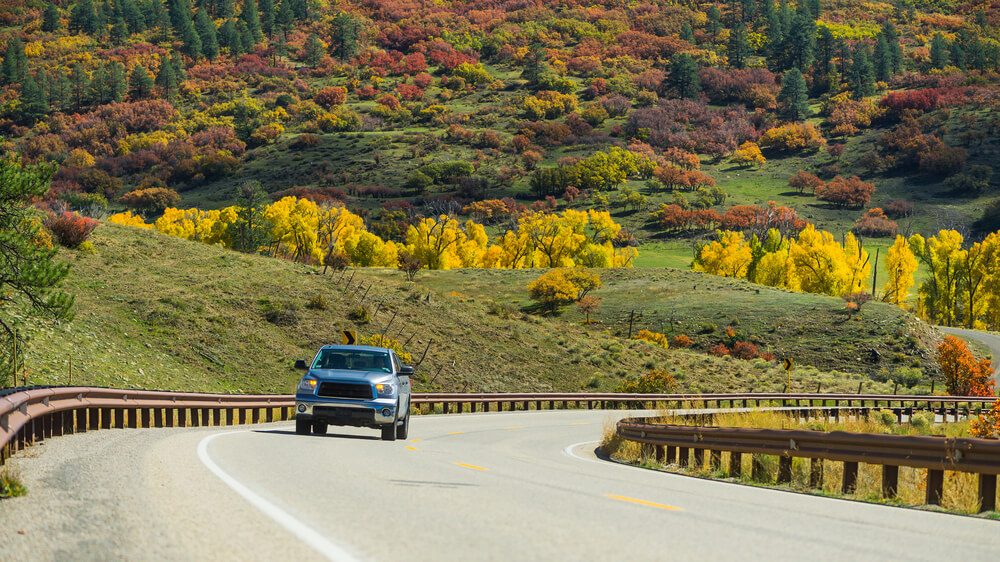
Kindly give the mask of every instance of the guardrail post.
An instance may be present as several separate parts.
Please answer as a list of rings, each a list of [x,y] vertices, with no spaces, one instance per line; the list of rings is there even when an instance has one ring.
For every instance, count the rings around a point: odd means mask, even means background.
[[[721,451],[715,450],[711,450],[709,453],[709,466],[712,471],[716,471],[720,470],[721,464]]]
[[[542,410],[542,401],[538,400],[536,400],[535,403],[536,406],[536,410]]]
[[[697,448],[693,448],[694,465],[693,463],[694,468],[704,468],[705,464],[705,449]]]
[[[147,428],[151,427],[150,420],[151,422],[151,412],[149,408],[143,408],[141,411],[141,423],[142,427]]]
[[[689,449],[686,447],[677,447],[677,455],[678,453],[677,464],[681,467],[687,467],[689,460]]]
[[[792,478],[792,457],[783,455],[779,457],[779,464],[777,481],[779,484],[790,483]]]
[[[655,458],[656,462],[662,464],[665,458],[665,453],[664,446],[660,445],[656,445],[654,449]]]
[[[235,425],[236,415],[236,410],[232,408],[227,408],[225,411],[226,426],[230,426]]]
[[[810,469],[809,484],[811,488],[818,489],[822,488],[823,484],[824,468],[824,463],[823,459],[811,458],[810,461]]]
[[[273,417],[274,412],[272,407],[269,407],[265,409],[265,419],[267,423],[270,423],[274,421],[274,415]],[[206,412],[207,415],[207,409],[205,412]]]
[[[666,464],[673,464],[677,462],[677,447],[668,445],[666,447]]]
[[[883,498],[895,498],[898,492],[898,487],[899,467],[894,465],[882,465],[882,475],[881,492]]]
[[[112,424],[112,408],[101,408],[100,411],[101,425],[101,429],[110,429]]]
[[[222,419],[222,409],[218,408],[213,409],[214,425],[217,426],[223,426]],[[283,408],[282,412],[283,413],[287,410]],[[283,416],[284,420],[288,418]]]
[[[943,488],[944,474],[943,470],[928,469],[927,473],[926,492],[926,496],[925,500],[928,505],[940,505],[943,495]]]
[[[261,413],[259,408],[252,408],[251,411],[252,419],[252,423],[255,424],[259,424],[260,422],[261,417]]]
[[[769,479],[765,473],[764,466],[761,455],[757,454],[751,454],[751,466],[752,464],[751,476],[752,480],[756,481],[763,482]]]
[[[997,475],[987,474],[978,474],[978,493],[980,505],[980,512],[996,511],[997,481]]]
[[[858,462],[852,461],[844,461],[843,467],[842,493],[849,494],[854,492],[857,486]]]
[[[742,472],[742,453],[738,452],[730,452],[729,472],[729,477],[739,477]]]

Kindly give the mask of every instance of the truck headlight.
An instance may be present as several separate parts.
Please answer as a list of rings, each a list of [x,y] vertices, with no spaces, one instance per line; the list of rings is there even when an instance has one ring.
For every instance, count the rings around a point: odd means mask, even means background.
[[[313,393],[315,390],[318,384],[316,379],[307,378],[303,378],[300,382],[297,388],[297,393]]]
[[[390,397],[394,396],[395,389],[393,385],[386,383],[380,383],[375,385],[376,392],[378,397]]]

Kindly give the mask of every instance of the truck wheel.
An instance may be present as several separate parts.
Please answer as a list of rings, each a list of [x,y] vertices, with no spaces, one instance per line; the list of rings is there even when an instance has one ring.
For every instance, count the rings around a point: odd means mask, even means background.
[[[396,425],[395,432],[396,439],[405,440],[408,438],[408,426],[410,417],[408,414],[404,419],[403,424]]]
[[[312,424],[308,420],[304,420],[296,419],[296,434],[301,435],[309,435],[311,428]]]
[[[320,422],[314,422],[312,425],[312,433],[318,435],[325,435],[327,432],[328,424]]]
[[[381,439],[384,441],[395,441],[396,435],[395,424],[389,424],[381,426]]]

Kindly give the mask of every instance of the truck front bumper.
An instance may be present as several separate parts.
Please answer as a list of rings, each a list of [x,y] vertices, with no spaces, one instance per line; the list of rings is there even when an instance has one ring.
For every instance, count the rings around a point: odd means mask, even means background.
[[[377,428],[384,425],[393,424],[397,421],[396,398],[388,398],[365,401],[351,400],[341,400],[325,398],[296,396],[296,419],[314,421],[333,425]]]

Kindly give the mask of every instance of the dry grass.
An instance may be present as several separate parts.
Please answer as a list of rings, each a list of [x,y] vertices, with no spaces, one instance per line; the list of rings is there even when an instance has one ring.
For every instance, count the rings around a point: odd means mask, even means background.
[[[27,493],[27,489],[22,482],[20,476],[19,472],[11,468],[6,468],[0,471],[0,499],[22,496]]]
[[[601,449],[613,459],[621,462],[700,477],[725,479],[754,486],[772,486],[799,492],[846,498],[862,501],[905,506],[924,506],[926,486],[926,470],[907,467],[900,467],[897,498],[887,499],[881,497],[881,466],[861,463],[859,467],[856,489],[852,494],[842,494],[843,462],[823,461],[823,484],[818,490],[809,485],[811,460],[802,458],[792,458],[792,478],[790,483],[777,485],[778,456],[742,454],[740,476],[729,475],[730,453],[723,451],[719,469],[713,470],[707,465],[695,466],[693,457],[686,467],[656,462],[651,447],[623,440],[616,435],[614,424],[605,423]],[[801,429],[805,427],[819,431],[841,431],[884,434],[968,436],[967,422],[949,423],[927,423],[929,416],[916,415],[916,423],[890,424],[880,411],[857,419],[843,419],[839,422],[819,420],[801,421],[780,412],[752,411],[751,412],[717,414],[714,425],[729,427],[751,427],[775,429]],[[974,514],[979,512],[976,474],[946,471],[941,509],[955,513]],[[693,425],[698,422],[681,417],[665,416],[659,421]],[[758,462],[762,468],[760,478],[753,478],[753,462]],[[997,518],[995,513],[986,517]]]

